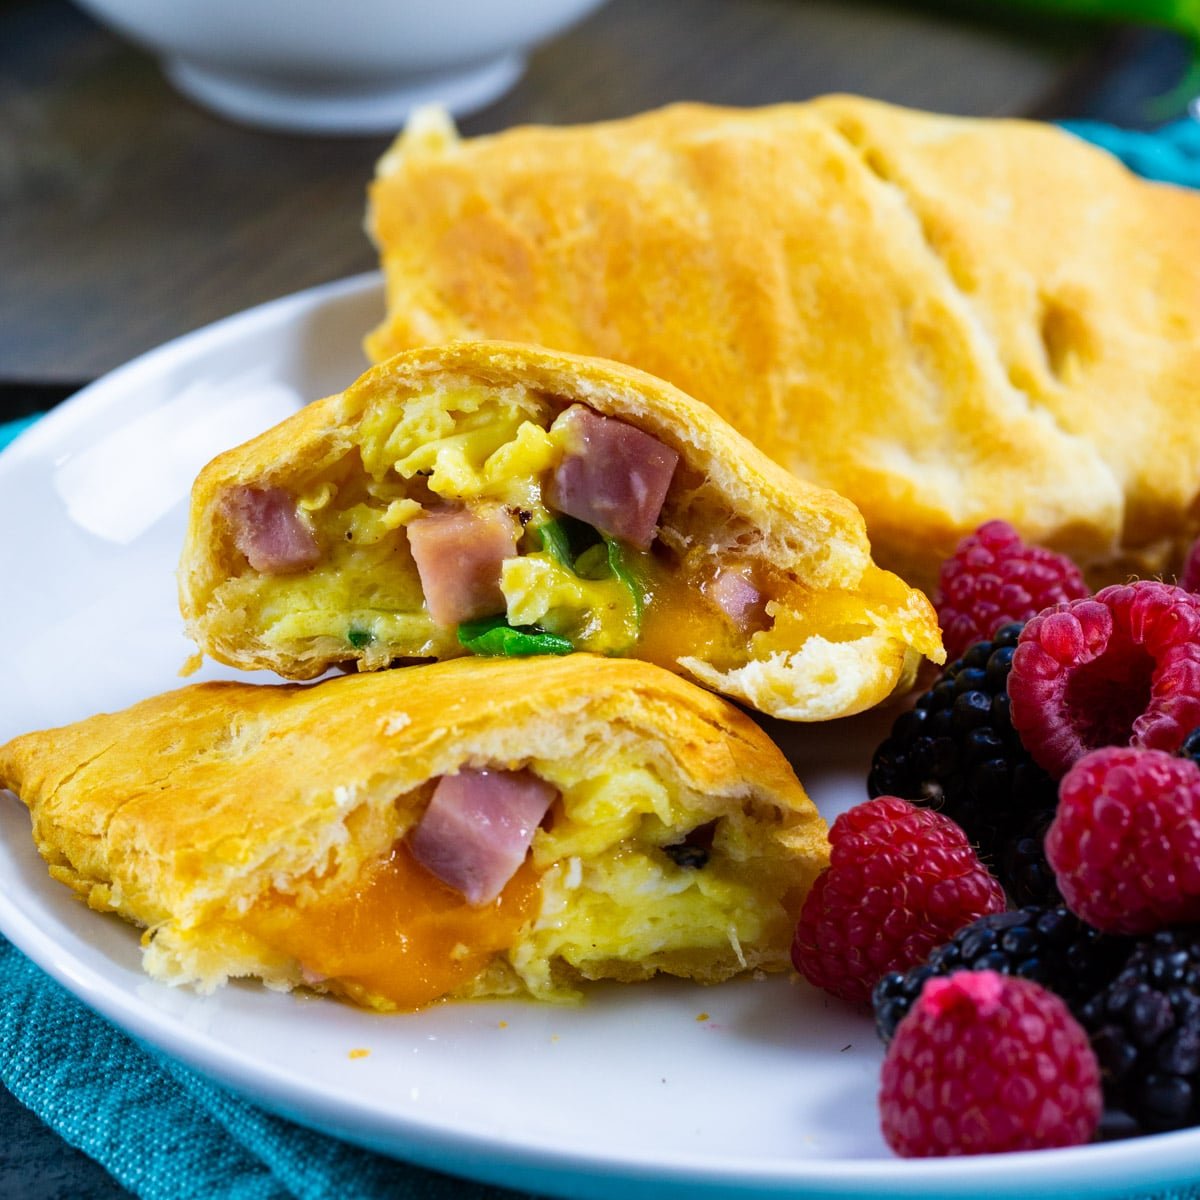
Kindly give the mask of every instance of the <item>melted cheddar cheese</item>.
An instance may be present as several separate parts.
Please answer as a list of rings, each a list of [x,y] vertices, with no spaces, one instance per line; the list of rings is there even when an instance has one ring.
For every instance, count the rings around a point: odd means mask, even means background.
[[[522,865],[494,903],[475,908],[418,864],[409,852],[401,830],[388,848],[345,875],[277,882],[271,891],[192,932],[206,942],[236,949],[247,963],[274,963],[276,980],[308,985],[381,1011],[411,1011],[448,996],[523,994],[552,1002],[578,999],[578,980],[597,977],[644,978],[658,972],[692,973],[701,968],[721,979],[747,966],[742,947],[756,947],[754,966],[783,970],[799,898],[808,886],[785,851],[791,817],[769,806],[754,808],[664,784],[655,766],[617,751],[599,773],[592,755],[571,762],[535,760],[527,765],[560,793]],[[679,865],[666,850],[691,830],[713,823],[710,859],[702,868]],[[169,957],[171,937],[156,937],[153,953]]]
[[[301,908],[291,898],[276,893],[258,902],[243,919],[246,929],[272,950],[295,959],[301,965],[302,977],[374,1007],[410,1011],[457,991],[486,968],[495,954],[509,949],[537,906],[537,874],[529,863],[520,868],[494,903],[476,908],[418,864],[401,841],[382,860],[370,866],[349,894],[326,897]]]

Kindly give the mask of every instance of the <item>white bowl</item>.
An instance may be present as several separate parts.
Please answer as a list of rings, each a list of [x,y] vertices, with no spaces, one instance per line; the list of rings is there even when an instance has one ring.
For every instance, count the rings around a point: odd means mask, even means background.
[[[528,51],[598,7],[604,0],[76,0],[79,5],[104,24],[160,56],[166,74],[179,90],[203,105],[233,119],[270,128],[313,133],[393,133],[415,106],[438,102],[458,116],[480,109],[505,92],[521,76]]]

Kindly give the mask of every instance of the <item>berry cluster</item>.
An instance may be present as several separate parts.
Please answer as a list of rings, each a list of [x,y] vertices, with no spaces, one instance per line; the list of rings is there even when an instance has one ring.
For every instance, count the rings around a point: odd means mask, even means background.
[[[882,1127],[890,1146],[904,1155],[960,1154],[1079,1144],[1095,1136],[1103,1100],[1145,1132],[1200,1124],[1200,593],[1200,541],[1189,556],[1179,586],[1140,580],[1087,595],[1080,572],[1066,558],[1023,544],[1011,527],[993,521],[965,540],[943,569],[938,606],[953,663],[896,723],[874,756],[868,780],[870,800],[834,822],[831,867],[814,886],[797,927],[792,960],[806,978],[851,1001],[871,993],[879,1034],[888,1047],[880,1096]],[[1003,912],[999,884],[1019,908]]]
[[[936,809],[959,825],[1017,903],[1051,903],[1059,897],[1052,875],[1046,866],[1040,843],[1057,803],[1057,784],[1027,753],[1012,725],[1007,685],[1022,624],[1011,623],[1000,628],[991,640],[979,642],[946,668],[935,684],[895,721],[890,736],[876,749],[867,781],[868,795],[896,795]]]

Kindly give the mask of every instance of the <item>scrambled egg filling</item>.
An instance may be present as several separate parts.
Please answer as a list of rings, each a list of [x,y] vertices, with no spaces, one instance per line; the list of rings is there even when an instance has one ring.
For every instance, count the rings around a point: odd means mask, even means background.
[[[475,649],[452,628],[436,624],[427,610],[404,528],[431,506],[500,503],[519,516],[524,530],[516,556],[503,562],[500,584],[508,626],[536,629],[566,639],[574,649],[610,654],[630,653],[671,668],[685,655],[703,660],[721,672],[796,646],[802,615],[790,614],[784,627],[777,619],[782,597],[804,612],[817,595],[761,566],[757,586],[775,598],[755,628],[740,628],[704,591],[720,565],[713,548],[682,530],[669,530],[671,497],[662,516],[663,535],[648,552],[598,543],[573,562],[565,562],[538,535],[557,515],[545,505],[542,485],[566,452],[567,430],[550,401],[524,389],[495,390],[465,384],[459,389],[373,405],[360,424],[357,449],[298,494],[298,510],[318,538],[322,561],[304,572],[273,576],[244,567],[219,587],[214,607],[233,614],[251,614],[264,643],[317,657],[359,661],[365,670],[386,666],[395,657],[453,657]],[[820,594],[822,636],[853,640],[868,633],[854,598],[827,591]],[[831,605],[855,620],[827,620]]]
[[[577,649],[601,653],[620,654],[631,650],[639,641],[640,605],[625,582],[615,577],[588,580],[546,552],[537,551],[505,561],[502,568],[501,589],[507,603],[506,619],[513,625],[537,625],[548,632],[566,637]]]
[[[400,839],[382,859],[361,871],[353,887],[326,894],[318,887],[262,898],[238,919],[238,927],[268,949],[269,956],[286,955],[299,965],[300,979],[380,1010],[411,1010],[444,996],[522,992],[550,1001],[575,999],[580,978],[644,978],[659,971],[717,980],[752,965],[783,970],[799,897],[810,880],[799,879],[786,853],[788,826],[798,819],[770,807],[753,813],[731,805],[717,821],[712,798],[667,786],[651,764],[625,759],[598,775],[590,764],[536,761],[529,766],[561,793],[524,862],[496,902],[475,909],[416,863]],[[684,834],[699,827],[709,835],[703,850],[687,859],[673,851]]]
[[[725,804],[725,814],[708,829],[715,815],[711,798],[671,792],[649,764],[630,764],[590,778],[585,764],[533,763],[533,770],[559,787],[561,799],[548,826],[537,831],[531,853],[532,866],[541,873],[540,914],[509,952],[509,960],[528,990],[541,997],[571,996],[571,976],[638,978],[655,972],[691,973],[699,963],[721,963],[716,979],[747,967],[751,947],[759,966],[783,969],[802,886],[812,880],[799,880],[783,849],[789,817],[776,810],[751,812]],[[706,831],[712,840],[695,866],[677,852],[682,832]],[[567,964],[568,973],[556,972],[557,963]]]

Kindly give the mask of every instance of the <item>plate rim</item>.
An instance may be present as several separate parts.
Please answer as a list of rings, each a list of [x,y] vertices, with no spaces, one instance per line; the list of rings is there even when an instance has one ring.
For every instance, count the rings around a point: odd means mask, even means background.
[[[256,304],[195,328],[143,352],[91,380],[71,395],[37,417],[36,421],[0,451],[0,479],[16,467],[17,463],[46,442],[64,436],[76,423],[101,415],[106,408],[120,403],[122,390],[141,375],[153,372],[162,359],[184,354],[196,354],[246,325],[268,324],[292,314],[308,313],[319,306],[355,300],[375,289],[384,289],[385,281],[381,270],[373,269],[327,281]]]

